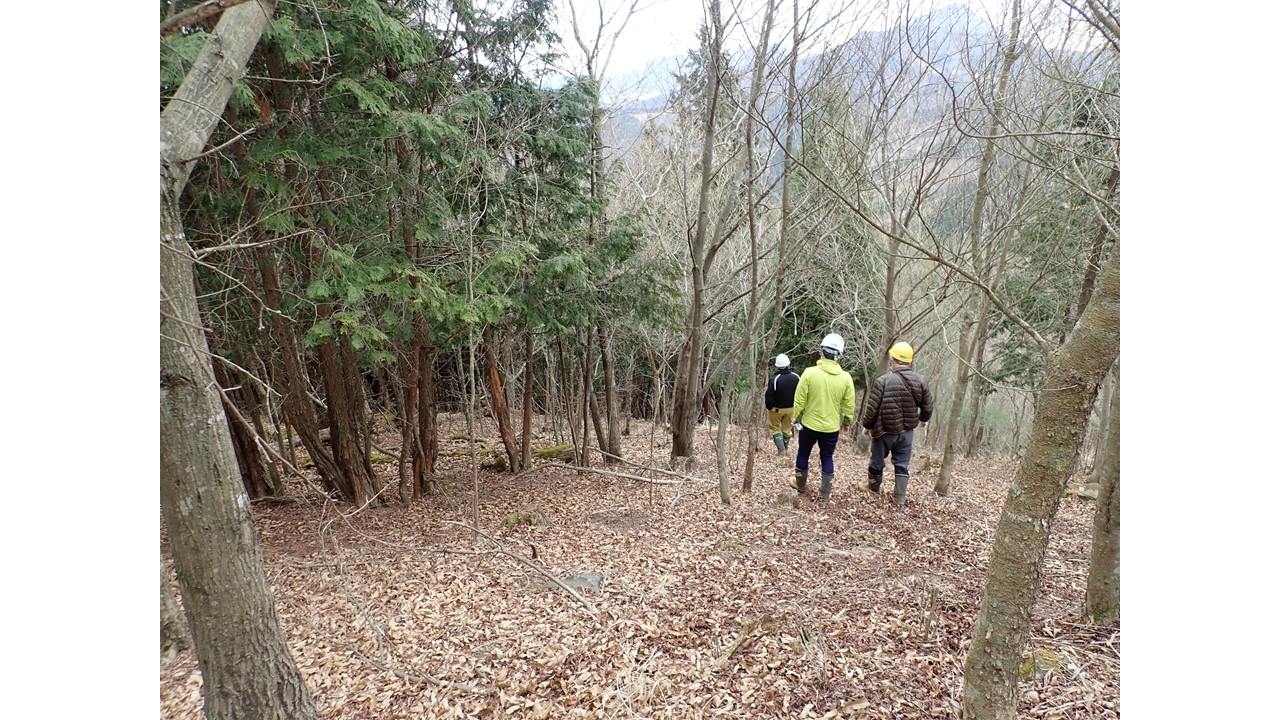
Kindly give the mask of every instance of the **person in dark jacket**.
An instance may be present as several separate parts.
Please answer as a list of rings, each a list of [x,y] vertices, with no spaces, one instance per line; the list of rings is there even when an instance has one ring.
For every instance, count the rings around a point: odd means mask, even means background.
[[[870,390],[862,424],[864,435],[871,439],[872,445],[867,481],[859,485],[860,489],[879,494],[886,457],[891,457],[895,473],[894,494],[896,505],[905,505],[914,428],[930,420],[934,407],[933,398],[926,381],[911,368],[914,354],[913,348],[905,342],[898,342],[890,348],[890,370],[876,379]]]
[[[780,455],[785,453],[792,435],[793,409],[795,390],[800,377],[792,371],[790,360],[786,354],[779,354],[775,361],[776,373],[769,381],[765,393],[765,405],[768,412],[769,430]]]

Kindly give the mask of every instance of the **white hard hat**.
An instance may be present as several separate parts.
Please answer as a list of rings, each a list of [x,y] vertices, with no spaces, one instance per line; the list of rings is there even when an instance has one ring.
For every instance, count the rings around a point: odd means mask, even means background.
[[[790,366],[790,360],[786,354],[779,354],[775,361],[775,367],[780,368],[785,368]]]
[[[839,334],[831,333],[824,337],[820,343],[821,347],[832,350],[837,354],[842,354],[844,349],[844,339]]]

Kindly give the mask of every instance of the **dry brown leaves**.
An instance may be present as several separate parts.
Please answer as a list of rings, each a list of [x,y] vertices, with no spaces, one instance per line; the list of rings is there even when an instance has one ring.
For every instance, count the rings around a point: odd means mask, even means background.
[[[254,510],[282,626],[323,718],[513,717],[532,718],[722,717],[901,718],[959,717],[962,664],[979,604],[994,528],[1015,463],[960,460],[947,499],[931,493],[935,469],[913,478],[905,510],[852,489],[866,467],[845,440],[837,452],[837,481],[831,504],[803,498],[797,510],[774,503],[790,475],[791,459],[763,451],[757,457],[753,494],[740,493],[746,433],[733,433],[734,505],[722,507],[714,481],[663,486],[545,466],[518,476],[484,471],[477,506],[482,531],[558,578],[589,571],[603,575],[603,590],[580,589],[594,613],[562,589],[468,530],[442,521],[471,523],[473,509],[467,456],[443,456],[438,475],[447,492],[414,504],[364,509],[328,503],[298,483],[295,504],[260,504]],[[1056,657],[1021,684],[1020,718],[1119,718],[1119,626],[1096,626],[1081,618],[1094,503],[1068,496],[1055,522],[1028,648]],[[201,718],[201,686],[194,655],[190,651],[161,664],[161,717]],[[649,426],[633,421],[624,454],[631,463],[661,465],[668,449],[659,431],[651,461]],[[702,455],[693,475],[712,481],[717,477],[711,430],[698,431]],[[504,516],[533,509],[545,523],[503,527]],[[632,465],[612,469],[670,481]],[[393,482],[395,464],[379,465],[385,482]],[[463,426],[458,418],[443,418],[446,433]]]

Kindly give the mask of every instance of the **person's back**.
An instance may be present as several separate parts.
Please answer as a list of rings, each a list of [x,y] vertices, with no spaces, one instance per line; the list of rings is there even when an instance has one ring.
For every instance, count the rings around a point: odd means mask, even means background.
[[[840,430],[842,417],[852,420],[852,411],[842,412],[842,403],[852,405],[853,385],[851,376],[834,360],[823,358],[817,361],[816,365],[805,370],[796,391],[796,418],[806,427],[819,432],[835,432]]]
[[[914,357],[914,350],[908,343],[898,342],[890,350],[891,368],[874,382],[869,394],[862,424],[865,434],[872,439],[871,457],[868,467],[868,480],[857,487],[872,493],[879,493],[886,459],[891,457],[895,471],[895,503],[905,505],[914,431],[916,427],[930,420],[934,404],[927,382],[910,367]]]
[[[855,392],[851,376],[835,361],[843,351],[845,341],[838,335],[833,333],[824,337],[820,345],[821,358],[814,367],[808,368],[801,376],[796,390],[794,412],[800,428],[795,474],[792,487],[801,493],[806,491],[809,459],[814,444],[819,446],[822,469],[821,498],[828,501],[834,478],[834,454],[841,428],[852,424],[855,410]]]
[[[778,372],[769,380],[765,393],[765,405],[768,412],[769,430],[779,454],[784,453],[792,436],[793,410],[795,392],[800,378],[792,371],[787,354],[779,354],[774,362]]]
[[[908,366],[893,368],[877,378],[870,390],[867,412],[876,421],[870,428],[874,437],[886,434],[899,434],[915,428],[922,422],[928,422],[933,409],[933,399],[927,381]]]

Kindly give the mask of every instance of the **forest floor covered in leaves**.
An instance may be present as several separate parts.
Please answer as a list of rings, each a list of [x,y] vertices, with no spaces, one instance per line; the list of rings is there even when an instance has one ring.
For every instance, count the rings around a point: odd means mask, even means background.
[[[329,502],[306,481],[292,481],[289,502],[256,503],[254,513],[283,630],[323,718],[566,717],[959,718],[963,662],[979,607],[995,525],[1017,463],[999,459],[959,460],[948,498],[935,496],[928,450],[917,450],[908,504],[903,509],[853,489],[868,461],[845,439],[837,451],[837,478],[831,503],[804,496],[797,508],[778,500],[791,474],[792,457],[778,457],[762,431],[752,493],[741,492],[746,432],[731,432],[734,502],[728,508],[719,502],[713,428],[698,430],[699,463],[688,482],[632,465],[595,467],[676,484],[655,484],[555,467],[541,460],[520,476],[483,469],[475,501],[461,418],[441,417],[444,441],[438,475],[443,491],[407,506],[395,501],[396,462],[378,463],[391,503],[366,509]],[[1068,495],[1055,522],[1035,608],[1018,715],[1031,718],[1119,718],[1120,630],[1082,619],[1094,502]],[[160,663],[161,718],[201,718],[201,680],[194,653],[187,651]],[[664,468],[670,437],[632,420],[623,455],[632,463]],[[389,431],[379,444],[394,451],[399,440]],[[517,516],[538,518],[538,525],[510,525]],[[573,594],[525,563],[563,580]],[[476,519],[487,540],[467,529]],[[491,427],[486,446],[501,447]]]

